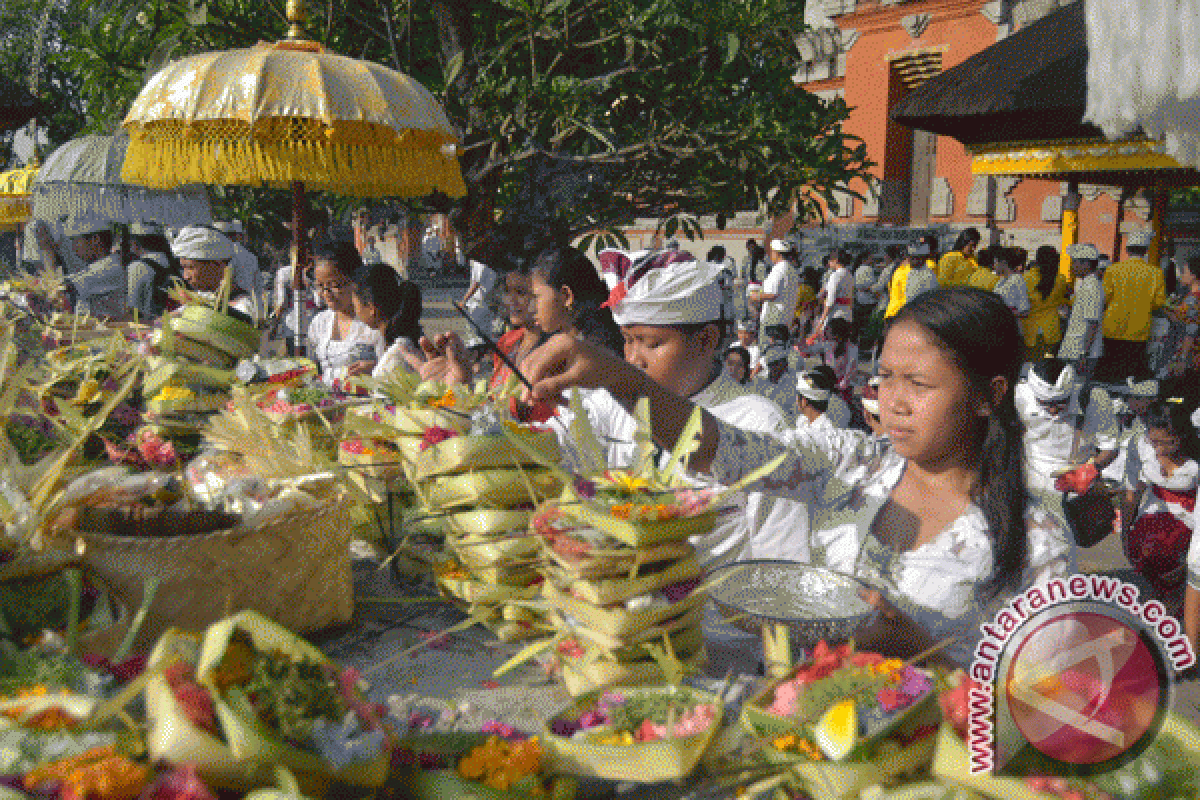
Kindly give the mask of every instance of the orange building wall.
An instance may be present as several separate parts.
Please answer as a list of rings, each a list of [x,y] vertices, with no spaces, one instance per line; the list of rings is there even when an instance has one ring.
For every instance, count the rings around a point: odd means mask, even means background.
[[[910,137],[905,129],[888,121],[888,111],[905,90],[898,76],[893,77],[891,58],[897,54],[933,48],[942,50],[941,69],[949,69],[997,41],[997,26],[981,14],[983,3],[978,0],[919,0],[885,7],[874,0],[859,0],[854,12],[834,17],[834,23],[845,30],[856,30],[859,36],[846,54],[846,77],[800,85],[810,91],[841,89],[851,112],[844,130],[861,138],[867,145],[869,156],[876,164],[871,171],[874,178],[908,180]],[[1006,195],[1015,202],[1015,219],[996,221],[1002,243],[1015,236],[1028,244],[1058,243],[1059,222],[1041,220],[1044,199],[1060,194],[1061,181],[1021,180]],[[964,146],[949,137],[937,137],[936,174],[947,181],[953,194],[953,213],[949,216],[930,216],[929,225],[974,226],[984,230],[987,217],[967,214],[968,197],[974,183],[970,155]],[[1093,241],[1103,253],[1112,250],[1117,202],[1105,193],[1092,200],[1085,199],[1081,207],[1080,241]],[[855,201],[853,216],[828,219],[835,226],[893,224],[900,222],[883,215],[864,217],[862,201]],[[920,36],[913,38],[900,24],[904,16],[928,12],[932,19]],[[1149,224],[1128,212],[1124,218],[1127,225]],[[861,181],[851,186],[866,196],[868,187]],[[821,223],[817,220],[800,220],[802,228]]]

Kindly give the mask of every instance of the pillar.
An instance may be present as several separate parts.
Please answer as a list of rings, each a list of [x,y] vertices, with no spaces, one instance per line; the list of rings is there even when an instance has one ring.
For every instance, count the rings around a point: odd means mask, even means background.
[[[1160,255],[1164,252],[1163,248],[1168,197],[1166,189],[1159,187],[1154,190],[1152,210],[1152,230],[1153,236],[1150,248],[1146,257],[1147,263],[1158,266],[1160,259]]]
[[[1078,243],[1078,214],[1082,199],[1079,190],[1079,184],[1077,180],[1071,180],[1068,184],[1067,194],[1063,198],[1061,225],[1061,241],[1060,272],[1069,281],[1071,277],[1070,269],[1071,259],[1067,253],[1068,247]]]

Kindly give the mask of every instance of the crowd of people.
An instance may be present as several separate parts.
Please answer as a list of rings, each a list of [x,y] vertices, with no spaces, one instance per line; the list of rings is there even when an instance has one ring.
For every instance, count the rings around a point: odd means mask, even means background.
[[[601,271],[579,250],[562,243],[514,260],[503,274],[473,262],[463,310],[476,322],[467,341],[452,333],[424,334],[420,287],[346,240],[316,246],[306,298],[308,352],[329,384],[406,369],[446,382],[486,379],[498,387],[517,373],[533,387],[530,399],[559,405],[556,423],[568,464],[578,443],[568,432],[571,413],[586,413],[613,466],[629,465],[636,449],[634,404],[648,397],[656,443],[670,450],[696,407],[704,414],[699,446],[688,462],[688,478],[700,486],[728,486],[767,464],[774,469],[736,495],[731,512],[695,544],[710,565],[753,557],[817,562],[858,575],[880,591],[870,596],[885,612],[866,647],[913,653],[942,638],[956,639],[947,656],[968,661],[982,614],[1003,594],[1075,568],[1076,552],[1116,531],[1145,588],[1183,618],[1194,641],[1200,625],[1200,542],[1191,547],[1200,452],[1196,428],[1200,258],[1181,265],[1169,296],[1163,270],[1146,262],[1147,236],[1130,235],[1127,258],[1109,265],[1089,243],[1069,247],[1070,280],[1063,273],[1056,249],[980,248],[980,233],[968,228],[945,254],[931,235],[877,259],[835,248],[818,267],[803,264],[795,242],[775,240],[767,253],[753,243],[741,270],[716,247],[702,261],[677,245],[610,257]],[[67,231],[69,249],[46,240],[43,254],[66,269],[65,306],[151,322],[171,307],[174,282],[201,296],[227,292],[231,308],[285,332],[295,325],[288,269],[281,270],[271,298],[235,223],[186,228],[171,235],[152,225],[132,226],[129,263],[114,251],[110,226],[82,224]],[[1167,322],[1166,336],[1150,336],[1159,316]]]

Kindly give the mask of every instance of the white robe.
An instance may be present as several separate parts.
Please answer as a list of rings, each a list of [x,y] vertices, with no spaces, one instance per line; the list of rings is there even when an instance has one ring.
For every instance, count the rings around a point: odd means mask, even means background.
[[[793,499],[810,483],[817,497],[812,509],[812,562],[858,577],[876,586],[936,640],[956,636],[947,654],[962,666],[970,663],[984,615],[998,606],[997,600],[984,604],[978,591],[993,571],[993,540],[982,510],[974,504],[930,541],[912,550],[896,552],[887,547],[870,531],[874,521],[901,478],[907,461],[893,450],[889,440],[855,431],[798,429],[784,442],[766,435],[739,430],[718,419],[719,443],[710,472],[714,479],[728,484],[782,454],[786,458],[781,466],[754,487],[774,496]],[[1034,500],[1025,513],[1029,557],[1020,582],[1023,587],[1071,573],[1074,556],[1061,524]]]

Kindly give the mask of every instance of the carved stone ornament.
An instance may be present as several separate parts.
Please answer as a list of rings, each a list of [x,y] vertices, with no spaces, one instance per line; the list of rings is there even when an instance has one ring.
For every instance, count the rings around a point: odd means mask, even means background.
[[[900,20],[901,27],[914,39],[919,38],[926,30],[932,18],[932,14],[923,12],[915,14],[907,15]]]
[[[879,216],[880,194],[880,186],[878,180],[872,180],[869,188],[864,193],[864,198],[861,210],[861,215],[865,218],[875,218]]]
[[[834,190],[833,194],[836,204],[836,209],[831,209],[836,217],[843,218],[850,218],[853,214],[855,197],[847,192],[840,190]]]
[[[948,217],[953,215],[955,198],[951,186],[945,177],[935,176],[933,181],[930,199],[930,215],[936,217]]]
[[[1041,219],[1045,222],[1061,222],[1063,207],[1063,197],[1059,194],[1053,194],[1045,197],[1042,204],[1041,213]]]
[[[995,176],[996,193],[995,206],[995,222],[1011,222],[1016,216],[1015,202],[1007,195],[1019,183],[1019,178],[1008,176]],[[968,216],[984,217],[988,215],[988,176],[976,174],[967,201],[967,212]]]

